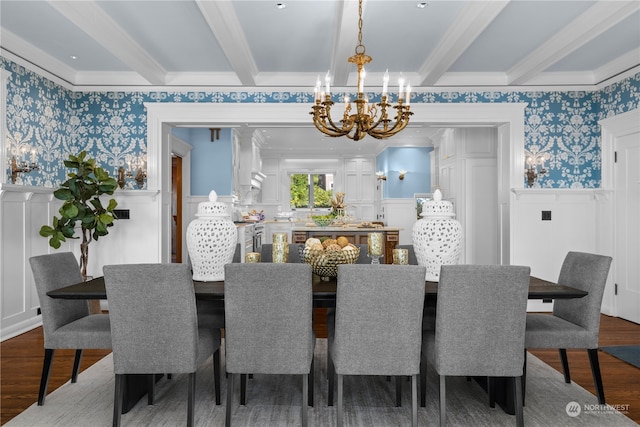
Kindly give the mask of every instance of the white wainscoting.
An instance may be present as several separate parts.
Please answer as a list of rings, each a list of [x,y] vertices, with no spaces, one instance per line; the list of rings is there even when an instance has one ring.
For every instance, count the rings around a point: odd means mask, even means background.
[[[0,189],[0,206],[1,224],[0,228],[1,326],[0,339],[4,340],[25,332],[42,323],[37,311],[39,304],[28,259],[33,256],[60,251],[72,251],[79,260],[79,239],[69,239],[60,249],[56,250],[50,247],[47,240],[39,235],[39,230],[42,225],[51,223],[53,215],[57,215],[61,202],[53,197],[53,189],[1,184]],[[127,191],[117,190],[113,197],[118,203],[118,209],[130,209],[130,220],[118,220],[108,235],[90,244],[87,274],[95,276],[102,275],[102,267],[107,264],[136,263],[156,263],[161,261],[159,257],[159,248],[161,237],[157,232],[159,228],[159,199],[156,192],[146,191]]]

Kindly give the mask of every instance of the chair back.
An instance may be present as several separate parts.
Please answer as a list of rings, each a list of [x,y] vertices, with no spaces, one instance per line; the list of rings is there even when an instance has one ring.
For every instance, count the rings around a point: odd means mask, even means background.
[[[44,334],[45,348],[51,348],[49,341],[54,332],[61,327],[78,319],[90,315],[86,300],[53,299],[45,294],[49,291],[82,282],[83,278],[76,258],[70,251],[36,256],[30,258],[30,263],[39,300],[41,309]]]
[[[347,264],[338,266],[335,327],[335,334],[331,350],[336,373],[350,375],[416,375],[419,371],[423,308],[425,297],[425,278],[426,271],[424,266],[389,265],[382,264],[372,265]]]
[[[559,299],[554,302],[553,314],[586,329],[590,333],[594,346],[597,346],[602,299],[612,259],[612,257],[579,252],[568,252],[563,263],[559,276],[558,283],[586,291],[588,295],[582,298],[572,299]]]
[[[435,367],[440,375],[467,375],[516,377],[523,374],[526,311],[531,268],[522,266],[478,265],[442,265],[438,287],[435,335]]]
[[[198,337],[195,296],[191,274],[187,264],[130,264],[126,265],[108,265],[103,267],[104,276],[110,313],[113,348],[114,372],[118,374],[132,373],[145,374],[168,372],[173,373],[191,373],[197,369]]]
[[[355,264],[371,264],[371,259],[368,254],[368,245],[366,244],[359,244],[357,245],[360,249],[359,256]]]
[[[227,373],[278,374],[308,374],[313,356],[314,338],[312,320],[312,274],[310,265],[302,263],[243,263],[225,265],[225,344]]]

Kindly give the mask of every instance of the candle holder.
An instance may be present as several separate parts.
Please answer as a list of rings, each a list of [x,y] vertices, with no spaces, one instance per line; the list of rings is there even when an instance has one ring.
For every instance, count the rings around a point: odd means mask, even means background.
[[[402,265],[407,265],[409,264],[408,259],[408,249],[393,249],[393,264]]]
[[[368,254],[371,259],[371,264],[380,264],[380,258],[384,255],[383,248],[383,244],[384,238],[383,233],[368,233]]]

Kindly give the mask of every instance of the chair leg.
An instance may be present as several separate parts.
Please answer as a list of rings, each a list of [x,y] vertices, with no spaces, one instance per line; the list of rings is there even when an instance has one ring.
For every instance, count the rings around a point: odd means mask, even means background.
[[[512,378],[513,383],[514,395],[514,403],[515,407],[516,423],[517,427],[524,427],[523,408],[523,400],[522,379],[517,377]]]
[[[439,402],[440,408],[439,412],[440,424],[441,427],[445,427],[446,423],[446,376],[440,374],[439,379]]]
[[[402,378],[401,376],[397,376],[395,377],[396,399],[396,407],[401,407],[402,405]]]
[[[234,381],[235,375],[232,373],[227,373],[227,388],[226,405],[225,426],[230,427],[231,425],[232,408],[233,398]]]
[[[220,381],[221,376],[220,371],[220,349],[218,349],[214,352],[213,357],[214,379],[214,386],[215,404],[220,406],[221,402],[221,398]]]
[[[591,366],[592,374],[598,398],[599,404],[604,405],[605,403],[605,397],[600,368],[599,364],[598,349],[596,348],[594,349],[588,349],[589,360]]]
[[[570,373],[567,356],[566,349],[559,349],[559,353],[563,370],[565,382],[569,383],[571,382]]]
[[[148,405],[152,405],[154,404],[155,388],[155,374],[148,374],[147,377],[147,387]]]
[[[524,354],[524,358],[523,373],[521,382],[522,384],[522,402],[523,408],[525,405],[526,389],[526,385],[527,365],[527,351],[525,348]]]
[[[426,404],[426,381],[427,377],[426,366],[427,362],[425,357],[421,353],[420,370],[420,406],[425,408]]]
[[[332,361],[331,357],[329,357],[327,363],[328,369],[328,406],[333,406],[333,402],[335,378],[335,367]]]
[[[343,415],[344,417],[343,410],[343,375],[337,373],[337,427],[343,427]]]
[[[45,400],[47,391],[50,374],[51,367],[55,351],[54,349],[46,349],[45,347],[45,352],[44,356],[42,372],[38,398],[38,406],[44,405]]]
[[[489,407],[491,408],[495,408],[495,378],[493,377],[487,377],[487,392],[489,400]]]
[[[310,372],[308,378],[308,400],[307,405],[313,407],[314,405],[314,361],[312,357],[312,359],[310,368]]]
[[[247,374],[240,374],[240,385],[241,389],[240,396],[240,405],[246,405],[246,398],[247,378]]]
[[[412,427],[417,427],[418,419],[418,396],[417,398],[418,390],[418,384],[417,386],[418,379],[418,375],[411,375],[412,405]]]
[[[79,370],[81,362],[83,351],[82,349],[77,349],[75,355],[74,362],[71,379],[71,383],[76,383]]]
[[[194,415],[196,387],[196,372],[189,373],[188,401],[187,426],[188,427],[193,427],[194,423]]]
[[[120,427],[122,408],[123,399],[124,395],[125,381],[125,374],[115,374],[114,400],[113,419],[112,423],[113,427]]]
[[[307,427],[308,421],[308,400],[306,405],[305,402],[305,398],[309,399],[309,374],[302,374],[302,394],[301,409],[301,413],[302,427]]]

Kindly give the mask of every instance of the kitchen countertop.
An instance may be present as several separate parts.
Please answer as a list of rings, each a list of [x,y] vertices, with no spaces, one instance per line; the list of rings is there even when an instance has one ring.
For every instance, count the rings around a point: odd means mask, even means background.
[[[294,225],[291,231],[325,231],[329,232],[338,231],[351,231],[355,232],[362,231],[399,231],[402,229],[398,227],[390,227],[386,226],[382,227],[367,227],[345,226],[329,226],[325,227],[313,226],[306,226]]]

